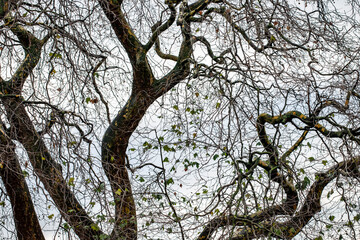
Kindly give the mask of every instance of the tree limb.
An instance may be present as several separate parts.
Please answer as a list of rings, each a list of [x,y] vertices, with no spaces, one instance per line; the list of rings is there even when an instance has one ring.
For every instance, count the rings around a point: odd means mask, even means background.
[[[43,240],[45,239],[42,233],[42,229],[39,223],[38,219],[27,184],[25,180],[24,172],[22,170],[19,161],[15,152],[16,146],[1,128],[0,139],[0,175],[10,201],[12,208],[15,226],[17,233],[17,238],[20,240],[27,240],[36,239]]]

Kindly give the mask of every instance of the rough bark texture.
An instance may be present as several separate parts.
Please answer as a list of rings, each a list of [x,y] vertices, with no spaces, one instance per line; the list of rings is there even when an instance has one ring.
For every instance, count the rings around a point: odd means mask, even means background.
[[[0,157],[1,165],[0,172],[1,178],[11,203],[13,212],[18,239],[21,240],[45,239],[34,208],[32,200],[26,181],[15,152],[16,145],[5,136],[3,130],[0,139]]]
[[[11,130],[10,134],[11,138],[20,142],[24,147],[35,172],[54,201],[60,212],[64,218],[74,229],[74,230],[81,239],[96,239],[102,232],[95,227],[96,225],[91,219],[78,201],[65,180],[62,175],[62,171],[61,167],[51,156],[44,142],[35,129],[20,98],[8,98],[3,100],[3,103],[7,112],[7,117],[11,125]]]

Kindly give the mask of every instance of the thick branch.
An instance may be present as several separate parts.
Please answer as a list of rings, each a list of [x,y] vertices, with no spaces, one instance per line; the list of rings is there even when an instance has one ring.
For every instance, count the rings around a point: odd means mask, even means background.
[[[165,77],[154,82],[150,79],[150,85],[141,83],[149,81],[149,76],[144,72],[144,68],[133,68],[134,74],[132,94],[126,104],[112,122],[104,135],[102,145],[102,160],[104,169],[106,174],[109,179],[115,200],[115,227],[112,234],[112,238],[116,238],[116,236],[125,236],[129,239],[136,239],[137,235],[136,212],[134,200],[131,190],[131,186],[126,167],[126,150],[129,139],[150,106],[156,99],[165,93],[188,75],[190,66],[189,58],[192,52],[192,48],[189,34],[183,34],[183,40],[179,54],[177,63],[173,70]],[[146,60],[146,53],[141,53],[141,58]]]
[[[196,36],[196,41],[199,41],[205,45],[207,49],[209,56],[216,62],[220,64],[224,63],[224,60],[222,56],[218,57],[214,55],[213,51],[212,51],[210,43],[208,42],[206,38],[202,36],[198,36],[197,38]]]
[[[0,0],[0,21],[4,19],[7,14],[11,9],[13,4],[18,1],[12,0]]]
[[[18,240],[28,240],[37,239],[41,240],[45,239],[42,233],[42,230],[38,220],[32,200],[26,181],[15,152],[16,146],[6,135],[1,129],[0,140],[0,175],[11,203]]]
[[[106,16],[109,20],[114,31],[117,37],[121,43],[124,47],[133,65],[137,60],[137,55],[142,52],[144,52],[143,46],[134,33],[126,19],[121,9],[122,1],[120,0],[113,1],[109,0],[99,0],[100,5],[102,8]]]
[[[291,211],[282,204],[265,209],[249,216],[235,216],[231,215],[218,217],[210,221],[197,239],[200,240],[206,240],[210,239],[212,233],[216,231],[216,229],[226,226],[244,226],[244,229],[230,239],[233,240],[255,239],[264,236],[279,237],[283,239],[293,239],[311,219],[313,216],[321,210],[320,202],[322,193],[325,187],[333,180],[341,174],[346,174],[346,176],[360,176],[359,168],[360,158],[355,158],[350,160],[342,162],[334,166],[325,172],[318,174],[315,181],[312,185],[306,197],[305,202],[301,208],[289,221],[280,223],[269,221],[270,218],[279,215],[286,215],[290,216],[295,212],[296,208]]]
[[[188,76],[190,72],[190,58],[193,50],[192,45],[193,43],[191,39],[190,29],[190,22],[186,22],[188,23],[182,25],[188,25],[186,26],[182,26],[183,39],[179,53],[177,58],[177,62],[173,69],[166,75],[160,79],[156,81],[153,85],[152,91],[156,98],[164,94],[173,87]]]
[[[185,21],[180,25],[183,38],[175,67],[165,76],[158,80],[154,78],[149,65],[147,61],[146,52],[133,34],[123,16],[118,4],[116,11],[113,5],[100,1],[104,11],[112,23],[114,30],[119,33],[124,32],[124,35],[118,35],[119,39],[124,47],[128,52],[133,68],[133,81],[132,92],[130,97],[126,104],[111,123],[104,135],[102,143],[102,161],[105,172],[110,182],[115,202],[115,226],[111,235],[113,239],[120,236],[125,236],[129,239],[137,239],[136,209],[131,189],[131,185],[126,168],[126,151],[130,137],[137,127],[149,107],[156,99],[164,94],[174,86],[189,75],[190,71],[190,59],[192,52],[192,44],[190,32],[190,22]],[[173,20],[171,18],[169,21],[156,30],[153,36],[154,43],[161,32],[164,31]],[[123,38],[129,37],[129,39],[120,39]],[[125,32],[126,28],[129,32]]]
[[[155,40],[155,50],[159,57],[163,59],[171,60],[176,61],[178,60],[176,56],[170,54],[166,54],[162,52],[160,46],[160,41],[158,36]],[[152,31],[153,33],[157,30],[161,23],[159,22],[152,26]]]
[[[154,76],[152,72],[146,56],[146,50],[134,33],[126,19],[121,9],[122,1],[118,1],[98,0],[105,14],[109,20],[116,35],[118,39],[121,43],[127,53],[133,68],[133,92],[137,92],[142,91],[143,88],[151,85],[155,80]]]
[[[94,239],[102,233],[87,214],[78,201],[73,193],[69,188],[64,178],[63,178],[60,165],[53,160],[43,140],[34,127],[26,111],[24,106],[19,98],[6,98],[1,100],[5,107],[8,119],[11,125],[11,138],[20,142],[24,147],[36,174],[39,178],[57,206],[65,220],[70,224],[80,239]]]
[[[265,220],[278,215],[289,215],[293,214],[296,209],[297,205],[293,200],[288,199],[282,204],[273,206],[266,209],[262,211],[257,212],[248,216],[236,216],[232,215],[226,216],[222,216],[215,218],[208,223],[197,239],[198,240],[207,240],[211,239],[212,234],[219,228],[227,226],[246,226],[253,225],[257,226],[258,225]],[[291,208],[288,206],[292,206]]]
[[[258,117],[258,121],[265,123],[265,122],[273,125],[278,124],[285,124],[292,121],[294,119],[298,119],[309,127],[311,128],[315,128],[317,130],[323,135],[327,137],[334,138],[341,138],[345,136],[350,134],[353,136],[359,136],[360,134],[360,129],[358,128],[352,129],[344,128],[343,130],[337,131],[331,131],[325,128],[325,127],[318,123],[319,120],[325,119],[327,118],[313,117],[308,117],[301,113],[302,112],[294,111],[290,111],[286,113],[285,114],[276,116],[272,116],[268,114],[262,114]]]
[[[148,51],[158,39],[161,33],[168,29],[175,21],[176,17],[176,12],[175,7],[171,4],[168,5],[171,12],[170,18],[163,24],[160,27],[160,23],[155,24],[152,28],[153,33],[150,39],[146,45],[144,47],[146,52],[147,51]]]
[[[265,236],[279,237],[283,239],[291,239],[297,235],[309,221],[313,218],[315,214],[321,211],[321,196],[325,187],[333,180],[342,174],[346,174],[347,177],[352,176],[359,177],[360,175],[359,168],[360,158],[355,158],[341,162],[337,164],[325,172],[317,174],[316,180],[311,186],[304,203],[300,210],[289,221],[280,223],[267,221],[253,228],[247,228],[242,231],[235,237],[231,238],[233,240],[248,239],[252,239]]]
[[[115,202],[115,224],[112,236],[114,239],[118,236],[126,236],[127,239],[137,239],[136,210],[131,188],[131,184],[128,175],[126,167],[126,151],[129,139],[131,135],[138,125],[148,108],[154,100],[144,91],[137,95],[133,93],[127,103],[111,123],[104,135],[102,142],[102,163],[106,174],[110,182]]]
[[[13,93],[19,94],[25,81],[34,68],[37,64],[40,59],[41,53],[41,49],[44,44],[49,38],[50,35],[47,36],[42,40],[37,39],[34,35],[18,24],[13,22],[12,19],[7,19],[7,23],[10,27],[11,31],[16,35],[25,52],[25,57],[21,64],[16,71],[10,80],[11,88]]]

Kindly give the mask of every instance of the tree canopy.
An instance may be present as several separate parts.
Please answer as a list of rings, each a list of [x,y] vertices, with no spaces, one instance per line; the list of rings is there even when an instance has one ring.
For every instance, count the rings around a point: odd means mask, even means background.
[[[360,47],[359,1],[287,0],[90,0],[78,1],[62,0],[38,1],[0,0],[0,212],[0,233],[7,239],[53,239],[59,237],[74,239],[231,239],[356,239],[360,237],[359,167],[360,121],[359,51]]]

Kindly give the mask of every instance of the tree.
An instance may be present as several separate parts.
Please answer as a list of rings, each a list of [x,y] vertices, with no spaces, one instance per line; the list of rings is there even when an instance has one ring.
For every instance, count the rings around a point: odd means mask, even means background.
[[[358,153],[359,135],[359,42],[358,1],[351,1],[344,7],[329,1],[227,1],[223,0],[109,1],[30,1],[0,0],[1,60],[1,141],[0,175],[2,179],[1,200],[3,216],[12,210],[13,228],[10,220],[2,219],[3,233],[11,238],[26,239],[45,239],[44,233],[50,222],[56,222],[51,234],[67,234],[82,239],[150,239],[158,238],[205,239],[245,239],[270,238],[291,239],[295,237],[322,239],[331,236],[341,239],[347,236],[354,239],[358,237],[360,213],[358,199],[359,161]]]

